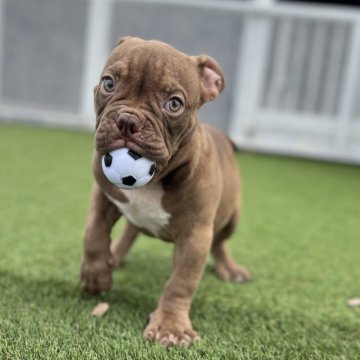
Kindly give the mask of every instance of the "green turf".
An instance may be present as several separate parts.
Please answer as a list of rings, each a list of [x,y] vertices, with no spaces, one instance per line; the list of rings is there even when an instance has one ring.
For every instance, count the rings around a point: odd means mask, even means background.
[[[90,164],[93,141],[89,134],[6,125],[0,125],[1,174],[0,179],[0,359],[157,359],[360,359],[360,308],[349,308],[345,301],[351,297],[360,297],[359,205],[360,195],[360,167],[248,154],[237,155],[243,178],[244,211],[240,227],[230,243],[234,256],[251,270],[254,281],[245,285],[222,283],[214,275],[210,260],[195,298],[191,314],[194,325],[203,340],[187,349],[177,348],[165,349],[142,340],[142,333],[148,313],[153,309],[171,269],[171,245],[145,237],[140,238],[128,255],[125,267],[116,272],[114,290],[99,298],[81,294],[79,288],[79,263],[82,246],[82,236],[92,179]],[[104,318],[91,318],[91,310],[100,300],[109,302],[111,310]]]

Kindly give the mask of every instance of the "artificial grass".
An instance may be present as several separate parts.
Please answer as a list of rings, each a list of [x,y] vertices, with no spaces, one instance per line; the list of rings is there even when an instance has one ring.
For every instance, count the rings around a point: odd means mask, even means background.
[[[82,247],[82,237],[92,179],[90,165],[93,140],[90,134],[7,125],[1,124],[0,132],[1,175],[0,180],[0,359],[232,359],[360,359],[360,308],[347,308],[346,299],[360,295],[359,279],[360,275],[359,229],[360,167],[242,153],[238,155],[243,181],[243,213],[241,225],[229,243],[234,256],[251,270],[254,279],[251,283],[240,285],[220,282],[214,275],[210,260],[193,303],[192,320],[203,340],[187,348],[165,348],[143,341],[142,334],[148,313],[153,310],[165,281],[170,274],[172,246],[144,236],[139,239],[127,257],[125,266],[116,272],[113,291],[99,297],[84,295],[79,291],[79,264]],[[99,319],[91,317],[91,310],[100,301],[107,301],[111,305],[110,313]]]

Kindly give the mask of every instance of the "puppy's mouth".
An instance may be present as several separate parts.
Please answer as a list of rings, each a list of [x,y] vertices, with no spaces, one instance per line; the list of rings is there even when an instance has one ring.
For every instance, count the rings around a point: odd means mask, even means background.
[[[157,168],[159,169],[166,165],[171,156],[164,134],[159,129],[155,129],[150,120],[144,117],[141,122],[127,113],[121,113],[126,115],[115,117],[119,114],[115,111],[104,116],[100,120],[98,128],[96,129],[95,138],[96,151],[100,157],[110,152],[120,148],[127,148],[136,153],[157,163]]]

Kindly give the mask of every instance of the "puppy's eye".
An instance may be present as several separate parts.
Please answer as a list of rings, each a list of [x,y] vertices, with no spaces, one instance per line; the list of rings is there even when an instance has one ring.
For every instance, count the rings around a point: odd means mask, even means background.
[[[181,99],[178,97],[174,96],[169,99],[165,105],[165,109],[170,112],[175,113],[179,112],[183,107],[183,103]]]
[[[113,92],[115,88],[115,83],[113,79],[109,76],[105,76],[102,80],[103,89],[107,92]]]

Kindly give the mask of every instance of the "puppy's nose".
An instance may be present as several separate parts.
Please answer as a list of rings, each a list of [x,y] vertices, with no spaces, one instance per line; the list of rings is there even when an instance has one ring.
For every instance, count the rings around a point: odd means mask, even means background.
[[[120,114],[116,120],[117,125],[122,135],[126,138],[130,138],[132,135],[140,130],[140,126],[139,122],[140,122],[137,116],[133,114],[124,112]]]

